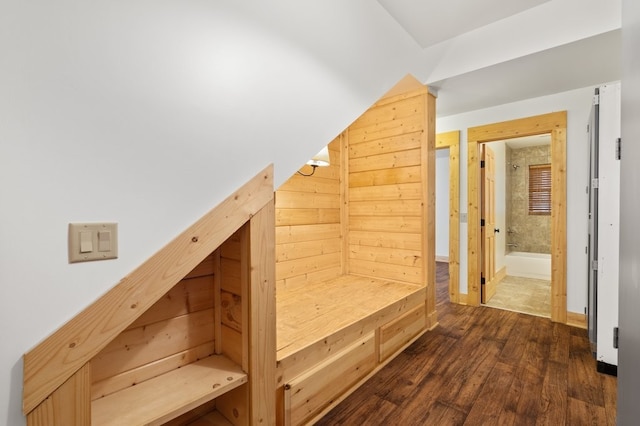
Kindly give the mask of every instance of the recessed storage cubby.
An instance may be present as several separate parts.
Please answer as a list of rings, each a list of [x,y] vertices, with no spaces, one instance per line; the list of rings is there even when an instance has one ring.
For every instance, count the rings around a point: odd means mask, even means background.
[[[265,378],[275,377],[275,270],[273,225],[274,217],[272,170],[270,166],[184,232],[90,306],[25,355],[25,380],[23,404],[29,426],[118,425],[238,425],[275,423],[275,383]]]

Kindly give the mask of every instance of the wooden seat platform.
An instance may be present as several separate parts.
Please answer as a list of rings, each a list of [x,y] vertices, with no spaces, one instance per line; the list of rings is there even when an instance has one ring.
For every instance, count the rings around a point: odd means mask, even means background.
[[[354,275],[344,275],[337,278],[319,283],[311,287],[304,287],[276,293],[277,337],[277,360],[280,361],[319,341],[357,323],[371,322],[370,330],[384,323],[384,319],[404,309],[409,301],[412,306],[425,300],[425,288],[417,285]]]

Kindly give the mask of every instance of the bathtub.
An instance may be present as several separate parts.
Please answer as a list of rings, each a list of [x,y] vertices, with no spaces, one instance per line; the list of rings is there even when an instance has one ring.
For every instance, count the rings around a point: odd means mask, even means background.
[[[515,252],[510,252],[506,254],[505,259],[506,273],[510,276],[514,276],[539,279],[547,280],[551,281],[551,255],[543,253]]]

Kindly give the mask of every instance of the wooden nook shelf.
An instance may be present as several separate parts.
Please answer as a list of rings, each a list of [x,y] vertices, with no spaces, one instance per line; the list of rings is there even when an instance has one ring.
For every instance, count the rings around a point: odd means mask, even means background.
[[[247,376],[238,365],[223,356],[214,355],[190,364],[139,384],[122,390],[92,402],[92,425],[98,426],[141,425],[161,425],[247,382]]]

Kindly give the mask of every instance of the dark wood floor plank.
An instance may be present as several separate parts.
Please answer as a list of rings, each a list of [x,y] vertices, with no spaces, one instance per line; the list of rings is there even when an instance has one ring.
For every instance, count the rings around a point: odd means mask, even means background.
[[[539,399],[538,416],[536,421],[536,425],[553,426],[566,424],[567,404],[567,392],[568,374],[566,364],[550,360],[547,366],[547,370],[542,387],[542,391]]]
[[[447,264],[438,263],[436,270],[439,326],[424,335],[322,419],[320,425],[539,425],[615,425],[616,395],[616,378],[598,374],[585,330],[554,323],[548,319],[483,307],[472,307],[448,303]]]
[[[513,378],[515,366],[497,362],[491,371],[467,417],[464,424],[469,426],[498,424],[498,419],[502,410],[504,402],[507,397]]]
[[[606,424],[606,415],[604,407],[596,406],[575,398],[569,397],[568,400],[568,404],[567,425],[594,426],[601,426]]]

